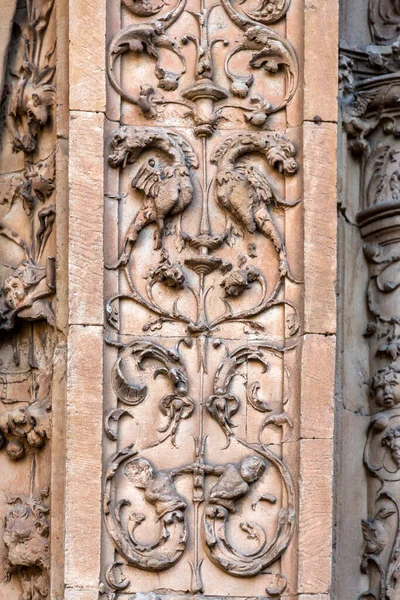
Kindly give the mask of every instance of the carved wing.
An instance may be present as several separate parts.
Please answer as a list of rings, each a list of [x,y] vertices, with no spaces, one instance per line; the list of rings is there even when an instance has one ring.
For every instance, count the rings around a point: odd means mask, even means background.
[[[154,160],[150,159],[141,166],[133,179],[131,183],[132,187],[143,192],[147,197],[156,198],[160,191],[160,184],[161,182],[159,170],[155,166]]]
[[[258,203],[263,202],[268,203],[275,198],[274,194],[268,180],[260,170],[252,166],[248,167],[246,166],[240,165],[235,169],[244,176],[248,181],[250,185],[250,194],[253,200]]]

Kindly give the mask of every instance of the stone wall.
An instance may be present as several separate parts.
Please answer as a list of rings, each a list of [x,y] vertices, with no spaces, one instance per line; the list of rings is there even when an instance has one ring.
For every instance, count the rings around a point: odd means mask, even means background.
[[[328,600],[332,585],[335,342],[336,338],[336,205],[338,8],[335,2],[296,0],[179,0],[167,3],[162,0],[29,0],[4,3],[2,124],[0,157],[1,411],[0,522],[6,581],[0,583],[0,598],[91,600],[171,600],[181,598],[294,598]]]

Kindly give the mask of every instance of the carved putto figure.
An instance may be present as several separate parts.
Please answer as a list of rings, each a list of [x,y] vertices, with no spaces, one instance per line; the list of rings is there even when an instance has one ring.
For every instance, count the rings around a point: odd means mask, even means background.
[[[124,468],[125,474],[129,481],[136,487],[144,490],[144,499],[155,508],[158,519],[164,517],[169,513],[177,511],[182,511],[186,509],[187,504],[183,497],[179,495],[173,483],[173,479],[177,474],[177,472],[155,471],[149,461],[143,458],[137,458],[127,463]]]
[[[239,465],[231,464],[215,467],[208,467],[206,471],[220,476],[216,484],[210,490],[207,500],[208,504],[220,506],[232,513],[236,513],[236,502],[248,493],[251,484],[259,480],[266,469],[266,464],[259,456],[251,456],[243,459]],[[211,507],[207,511],[210,516],[214,513]]]
[[[381,369],[374,375],[371,386],[375,399],[378,405],[386,409],[392,408],[400,403],[400,367],[392,364]]]
[[[264,575],[266,568],[278,561],[294,534],[296,516],[295,486],[288,468],[265,440],[270,434],[290,431],[294,425],[284,406],[290,398],[290,374],[283,361],[285,353],[296,346],[301,318],[284,282],[301,283],[292,275],[285,243],[283,209],[298,205],[300,193],[285,190],[286,179],[297,173],[296,146],[283,134],[265,129],[271,115],[285,108],[294,96],[298,82],[297,56],[291,44],[279,31],[269,27],[285,16],[291,0],[262,0],[258,2],[220,2],[176,0],[171,6],[157,0],[122,0],[125,27],[116,32],[108,47],[107,69],[111,84],[120,96],[127,111],[126,124],[112,136],[109,166],[120,171],[114,195],[118,203],[118,238],[123,243],[106,258],[106,269],[119,270],[106,303],[107,343],[115,351],[111,373],[113,407],[104,417],[105,434],[117,447],[107,463],[104,490],[104,519],[115,553],[106,573],[106,594],[136,593],[134,568],[150,572],[143,576],[149,582],[174,576],[174,569],[190,564],[192,595],[207,594],[201,566],[213,561],[225,578]],[[251,360],[263,375],[270,369],[282,380],[282,388],[274,382],[266,400],[259,381],[248,380]],[[274,571],[266,592],[277,597],[287,587],[286,577]],[[246,412],[256,414],[252,443],[237,424]],[[149,76],[145,83],[124,75],[129,53],[133,72],[139,64]],[[164,124],[171,120],[170,108],[184,131]],[[279,478],[279,496],[267,488]],[[143,118],[153,120],[153,127],[143,126]],[[277,82],[270,98],[268,82]],[[212,457],[206,456],[211,435]],[[238,115],[242,123],[242,133],[237,132]],[[173,389],[164,391],[161,381]]]

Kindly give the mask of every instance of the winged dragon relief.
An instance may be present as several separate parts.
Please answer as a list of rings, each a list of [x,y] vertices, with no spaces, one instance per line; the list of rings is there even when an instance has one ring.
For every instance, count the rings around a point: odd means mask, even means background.
[[[227,321],[252,322],[252,318],[279,304],[286,303],[296,315],[298,310],[288,302],[278,298],[285,276],[295,281],[290,272],[284,242],[273,215],[277,207],[291,207],[298,201],[290,202],[281,200],[266,176],[256,167],[239,161],[244,157],[256,153],[264,156],[270,169],[275,170],[283,176],[293,176],[297,170],[295,146],[285,136],[270,133],[237,135],[226,139],[211,156],[211,160],[217,167],[214,185],[216,200],[226,213],[231,224],[226,226],[225,231],[215,235],[211,231],[208,214],[208,194],[200,192],[207,187],[206,181],[200,183],[193,173],[198,166],[197,158],[187,141],[180,135],[156,128],[144,128],[124,127],[114,135],[109,163],[112,167],[125,169],[129,164],[140,163],[130,185],[141,193],[143,203],[130,224],[122,245],[122,251],[116,263],[110,264],[108,268],[123,268],[131,293],[114,296],[107,302],[108,322],[118,329],[118,300],[132,300],[146,308],[157,317],[157,324],[176,321],[185,324],[188,332],[194,333],[209,332]],[[271,242],[277,253],[279,265],[277,282],[268,295],[263,273],[253,267],[234,269],[232,264],[213,253],[232,238],[233,222],[252,235],[257,230]],[[202,222],[199,233],[194,235],[184,232],[180,218],[175,225],[178,251],[187,245],[198,251],[198,255],[184,260],[184,264],[172,263],[164,246],[165,220],[181,214],[190,206],[195,193],[202,195]],[[160,265],[149,273],[146,297],[137,290],[130,264],[131,254],[141,231],[151,223],[155,223],[154,247],[161,250]],[[175,301],[173,312],[164,308],[154,300],[153,289],[158,284],[175,289],[178,294],[188,289],[197,301],[197,319],[180,312]],[[221,286],[225,289],[224,310],[221,315],[209,320],[206,313],[207,291],[204,285],[207,276],[213,272],[221,272]],[[229,298],[238,296],[255,282],[259,284],[261,295],[256,305],[234,312],[229,303]],[[193,271],[199,276],[199,287],[196,291],[188,284],[185,269]],[[140,161],[141,153],[152,148],[158,151],[157,155]]]
[[[183,117],[191,117],[201,153],[200,162],[186,137],[161,127],[122,127],[113,137],[109,166],[127,171],[138,208],[125,233],[116,260],[110,260],[106,268],[123,273],[121,292],[108,300],[106,308],[111,344],[119,350],[111,374],[117,405],[105,418],[105,434],[120,447],[108,463],[104,492],[104,515],[107,528],[118,554],[106,574],[107,585],[115,592],[127,591],[130,584],[124,568],[128,565],[151,572],[170,569],[184,556],[193,512],[194,520],[194,546],[198,549],[200,530],[208,558],[229,574],[246,578],[261,573],[279,558],[292,538],[295,522],[294,484],[287,468],[265,441],[270,427],[289,430],[294,426],[284,408],[277,412],[259,396],[260,382],[246,381],[245,403],[250,410],[265,414],[257,443],[250,444],[235,433],[235,417],[242,402],[232,384],[237,375],[245,380],[249,362],[254,361],[269,369],[268,355],[281,360],[290,348],[270,343],[243,346],[227,352],[216,373],[213,394],[198,400],[190,386],[179,345],[197,349],[197,372],[202,382],[209,371],[210,338],[226,323],[237,322],[257,333],[265,328],[254,319],[277,306],[284,306],[293,318],[289,336],[298,331],[298,307],[281,297],[286,278],[296,282],[289,265],[278,212],[298,203],[280,199],[274,182],[297,173],[296,148],[285,136],[268,132],[229,136],[210,153],[207,144],[224,115],[232,107],[242,110],[250,127],[264,128],[269,115],[282,109],[292,100],[298,81],[297,57],[290,43],[269,26],[282,19],[289,7],[290,0],[262,0],[253,8],[234,6],[227,0],[208,6],[202,1],[198,11],[188,11],[196,26],[182,37],[173,37],[187,3],[183,0],[165,12],[163,2],[124,0],[124,7],[135,16],[156,18],[131,24],[116,34],[108,48],[108,72],[111,83],[124,100],[139,107],[145,117],[156,120],[169,103],[185,110]],[[253,549],[247,552],[234,543],[235,516],[251,497],[275,505],[279,499],[266,491],[272,470],[278,473],[283,491],[273,536],[258,519],[244,521],[241,526]],[[142,331],[157,331],[167,323],[184,326],[184,336],[172,350],[150,337],[125,339],[124,318],[120,316],[120,307],[129,300],[152,314]],[[155,63],[155,83],[165,95],[161,96],[147,81],[136,93],[118,78],[118,65],[129,52],[141,59],[146,53]],[[174,468],[157,468],[151,448],[179,447],[180,435],[195,416],[199,423],[192,460]],[[205,417],[215,419],[229,443],[241,447],[241,459],[223,464],[209,459],[203,425]],[[265,242],[273,257],[273,283],[251,262],[257,255],[256,242],[249,242],[246,257],[238,256],[236,265],[221,252],[238,238],[253,238]],[[276,102],[256,95],[243,102],[256,87],[257,73],[283,73],[282,97]],[[160,426],[153,424],[150,435],[140,436],[132,424],[144,405],[157,402],[161,418]],[[236,43],[214,35],[210,18],[214,11],[222,10],[240,31]],[[136,251],[150,226],[153,230],[153,264],[140,283]],[[194,553],[191,593],[204,593],[200,561]],[[223,77],[216,81],[214,60],[217,45],[226,48]],[[181,81],[191,79],[186,65],[190,46],[197,52],[193,78],[184,90]],[[159,395],[153,392],[151,380],[165,376],[171,389]],[[248,72],[236,71],[236,55],[250,54]],[[211,315],[209,293],[217,291],[222,312]],[[190,296],[197,310],[190,312],[178,306],[185,293]],[[157,539],[145,543],[145,532],[153,517]],[[182,478],[192,477],[192,504],[183,490]],[[286,587],[284,575],[275,576],[279,590],[267,589],[280,594]],[[251,289],[250,301],[245,308],[236,303]],[[225,214],[225,224],[215,223],[215,208]],[[163,61],[168,52],[174,55],[175,70]],[[285,387],[289,387],[289,371],[283,366]],[[117,492],[122,479],[125,492],[122,498]],[[201,213],[198,225],[190,215]],[[214,175],[210,177],[207,173],[209,162]],[[129,430],[131,443],[124,446]],[[171,310],[166,299],[174,298]],[[213,339],[214,349],[222,342]],[[285,406],[290,393],[282,398]]]

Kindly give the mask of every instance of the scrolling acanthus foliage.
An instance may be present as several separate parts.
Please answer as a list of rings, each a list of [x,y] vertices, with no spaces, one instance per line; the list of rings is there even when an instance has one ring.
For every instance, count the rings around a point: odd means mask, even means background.
[[[241,445],[245,453],[240,463],[214,465],[205,460],[206,438],[196,441],[194,462],[166,471],[157,471],[149,460],[140,455],[148,449],[163,443],[168,437],[164,435],[139,452],[133,443],[119,451],[113,456],[108,465],[105,484],[104,511],[108,531],[121,555],[129,565],[149,571],[161,571],[172,567],[181,557],[185,550],[188,533],[188,525],[185,512],[189,502],[176,489],[175,482],[181,475],[193,475],[193,502],[197,506],[204,503],[203,518],[204,542],[210,559],[232,576],[255,576],[275,561],[284,552],[294,532],[295,520],[295,497],[294,484],[290,473],[282,461],[262,440],[263,431],[272,425],[282,427],[286,424],[292,426],[290,418],[285,412],[267,417],[262,425],[259,444],[250,444],[234,434],[232,418],[239,409],[240,399],[229,391],[229,387],[236,375],[244,376],[243,370],[250,361],[256,361],[268,368],[268,355],[283,357],[284,353],[295,347],[281,348],[268,344],[257,346],[244,346],[227,355],[220,365],[215,376],[214,393],[206,402],[207,410],[225,432],[229,445],[231,438]],[[252,520],[241,523],[241,528],[258,545],[250,553],[243,552],[232,543],[228,532],[229,516],[237,512],[237,502],[247,496],[252,486],[257,483],[267,485],[268,471],[273,468],[279,472],[284,488],[284,495],[275,536],[268,543],[264,527]],[[160,523],[160,534],[157,542],[147,544],[138,541],[134,532],[146,520],[146,516],[131,509],[132,502],[126,499],[116,500],[117,476],[122,473],[135,488],[143,491],[144,500],[153,507]],[[186,375],[181,366],[171,368],[172,364],[182,364],[176,351],[168,351],[153,342],[138,342],[124,350],[124,355],[138,353],[139,357],[135,362],[137,371],[144,368],[142,362],[145,357],[170,366],[155,370],[154,377],[161,373],[169,378],[174,388],[186,393]],[[189,418],[193,410],[192,400],[177,394],[173,412],[166,413],[168,424],[162,431],[169,432],[168,438],[174,438],[180,418]],[[132,406],[144,401],[147,388],[125,380],[118,397],[125,405]],[[125,589],[130,584],[127,579],[118,585],[115,573],[117,563],[110,567],[107,577],[108,583],[115,589]],[[257,398],[258,404],[250,403],[256,411],[267,412],[273,410]],[[214,476],[218,478],[206,495],[205,491],[205,478]],[[275,504],[278,499],[269,493],[259,498]],[[123,414],[121,409],[116,409],[116,422]],[[110,415],[106,415],[106,428],[109,432]],[[253,382],[248,388],[258,389],[258,382]],[[127,409],[123,413],[135,417]],[[160,407],[166,402],[164,397],[160,402]],[[116,433],[112,439],[118,439]]]
[[[298,83],[298,64],[295,52],[290,43],[277,32],[268,26],[283,18],[289,6],[289,0],[277,3],[264,0],[252,11],[238,12],[229,0],[223,0],[207,9],[203,1],[198,12],[187,10],[196,22],[197,33],[183,36],[180,44],[167,35],[169,28],[179,21],[186,8],[186,0],[179,0],[171,10],[154,20],[130,25],[116,34],[111,43],[108,52],[108,72],[111,84],[124,99],[140,108],[145,117],[151,119],[157,117],[162,109],[169,105],[185,107],[184,116],[190,116],[194,124],[194,134],[199,137],[211,137],[225,111],[233,107],[244,112],[246,120],[256,127],[263,127],[270,115],[284,109],[294,96]],[[169,94],[167,98],[160,96],[150,84],[142,85],[136,97],[124,89],[118,81],[115,67],[117,59],[127,53],[146,54],[156,60],[154,71],[158,87]],[[216,45],[230,46],[228,40],[219,37],[210,39],[210,18],[215,8],[222,6],[226,16],[242,33],[240,42],[226,53],[224,69],[230,89],[222,87],[215,82],[214,54]],[[254,83],[253,71],[261,70],[273,74],[283,72],[285,81],[285,91],[279,101],[274,104],[259,95],[252,96],[250,104],[243,104],[241,100],[247,97]],[[197,56],[194,81],[187,89],[180,90],[180,79],[186,72],[186,59],[182,49],[190,42],[195,46]],[[250,74],[236,74],[231,67],[232,59],[239,53],[252,53],[249,62]],[[142,2],[126,2],[125,6],[138,16],[139,5],[149,16],[161,11],[165,3],[155,6]],[[176,56],[181,64],[181,72],[173,72],[163,67],[162,50],[166,50]],[[239,101],[233,105],[229,100],[231,94]],[[177,89],[180,93],[179,98],[171,95]]]
[[[290,271],[283,238],[273,217],[277,206],[294,206],[279,198],[272,184],[260,169],[239,161],[247,154],[255,153],[264,158],[269,170],[282,176],[293,176],[297,172],[296,152],[292,143],[284,136],[272,133],[235,135],[227,138],[212,154],[210,162],[216,166],[214,185],[216,203],[227,212],[226,228],[217,234],[212,231],[209,216],[210,194],[199,194],[200,187],[195,175],[198,159],[186,139],[165,129],[124,127],[112,139],[111,167],[125,169],[133,165],[132,188],[138,192],[143,203],[128,228],[118,260],[106,268],[123,272],[130,292],[113,296],[106,304],[107,319],[112,330],[120,331],[120,303],[133,302],[156,316],[142,328],[145,332],[160,329],[168,322],[183,325],[185,337],[172,350],[144,338],[123,344],[110,338],[107,342],[121,350],[111,373],[113,389],[121,405],[105,416],[105,431],[110,440],[119,440],[119,425],[126,416],[135,421],[135,408],[154,397],[142,379],[146,371],[155,378],[165,376],[172,389],[157,402],[165,421],[153,439],[140,451],[135,442],[118,451],[109,462],[106,475],[104,511],[107,529],[119,553],[128,565],[151,571],[162,571],[175,565],[185,551],[188,531],[186,512],[188,501],[177,491],[176,483],[182,476],[193,475],[193,503],[197,512],[203,503],[203,539],[209,558],[233,577],[254,576],[276,561],[288,546],[295,527],[295,492],[291,475],[282,461],[263,440],[270,427],[293,428],[291,420],[286,411],[266,416],[259,432],[259,443],[250,443],[235,434],[233,420],[241,401],[229,388],[237,374],[246,379],[247,363],[254,361],[269,369],[268,355],[283,361],[284,354],[296,346],[295,339],[287,347],[265,342],[229,350],[215,373],[214,393],[204,401],[205,410],[221,427],[229,445],[232,439],[244,450],[240,463],[210,464],[206,458],[206,439],[201,433],[196,440],[194,461],[171,470],[157,470],[143,453],[170,440],[174,446],[182,420],[191,419],[198,403],[190,396],[188,376],[178,348],[182,341],[189,349],[196,345],[200,372],[207,372],[208,341],[223,324],[238,322],[251,331],[264,331],[264,326],[253,319],[279,306],[286,306],[290,323],[290,337],[298,331],[298,307],[280,297],[285,279],[295,280]],[[237,511],[237,502],[244,502],[255,485],[266,486],[270,470],[276,470],[282,481],[284,491],[275,535],[268,541],[264,526],[249,520],[240,527],[256,545],[249,553],[239,549],[230,539],[230,516]],[[251,235],[258,231],[275,251],[277,268],[276,284],[269,291],[264,273],[252,265],[246,266],[247,258],[240,257],[238,267],[218,256],[218,250],[232,241],[234,228],[240,226]],[[117,481],[122,473],[135,489],[142,490],[144,500],[153,507],[160,527],[158,541],[144,544],[135,534],[147,517],[137,512],[129,499],[117,500]],[[154,234],[154,250],[160,252],[160,263],[148,273],[145,295],[137,290],[134,271],[135,249],[144,230],[154,222],[156,228]],[[185,232],[181,217],[198,193],[202,200],[199,234]],[[214,286],[207,287],[207,277],[219,273],[220,302],[225,308],[219,316],[210,319],[206,296]],[[175,243],[178,253],[187,248],[192,254],[182,262],[173,262],[166,249],[167,221],[176,214]],[[258,396],[259,382],[255,381],[246,386],[246,402],[251,410],[268,413],[274,410]],[[108,569],[107,582],[114,590],[127,589],[130,580],[119,575],[123,563],[117,562]],[[232,303],[245,291],[257,285],[260,291],[253,305],[233,310]],[[178,309],[179,296],[189,290],[196,303],[196,319]],[[176,295],[172,310],[155,300],[154,289],[164,288]],[[200,592],[203,588],[199,564],[193,564],[193,590]],[[205,493],[205,480],[209,477],[218,478],[210,490]],[[198,277],[197,289],[189,281],[190,270]],[[278,498],[267,493],[261,498],[275,504]],[[288,370],[284,367],[287,389],[290,381]],[[214,338],[213,344],[216,349],[222,343]],[[253,243],[248,253],[249,257],[255,252]]]
[[[118,194],[122,217],[131,195],[138,206],[123,234],[118,254],[105,262],[111,279],[119,273],[118,291],[106,301],[107,343],[117,355],[110,374],[116,404],[105,416],[104,430],[118,448],[107,463],[104,492],[104,519],[117,555],[105,574],[110,593],[131,592],[127,566],[154,572],[170,570],[183,558],[189,537],[193,539],[191,593],[204,594],[199,547],[202,542],[207,558],[232,577],[253,577],[277,561],[289,544],[295,529],[295,486],[285,462],[270,447],[274,436],[292,431],[293,423],[285,407],[290,398],[290,374],[284,358],[297,346],[295,337],[301,325],[298,307],[286,298],[285,283],[300,284],[290,268],[280,214],[299,203],[280,198],[278,188],[298,171],[295,145],[283,134],[264,130],[270,115],[284,109],[294,96],[298,82],[298,61],[292,45],[271,27],[285,16],[291,0],[262,0],[248,9],[225,0],[209,5],[201,0],[197,11],[181,0],[169,8],[163,0],[122,0],[130,24],[117,33],[109,45],[107,66],[110,83],[123,99],[141,110],[131,113],[154,121],[154,127],[125,125],[111,137],[110,168],[119,169],[120,181],[130,180],[130,194]],[[195,419],[198,424],[192,456],[187,448],[179,466],[156,467],[165,450],[179,451],[181,437]],[[224,449],[240,448],[240,457],[210,462],[206,429],[211,418],[217,424]],[[154,60],[154,86],[148,82],[135,91],[130,86],[133,79],[123,75],[128,53],[144,66]],[[228,118],[232,109],[244,114],[244,133],[226,135],[213,147],[219,122]],[[166,128],[160,119],[172,106],[192,128],[192,138]],[[283,378],[276,407],[262,398],[272,363]],[[262,418],[253,443],[236,431],[243,410]],[[231,326],[257,339],[235,348],[215,337]],[[285,330],[278,339],[289,338],[288,342],[265,340],[266,319],[281,312]],[[235,43],[216,36],[214,18],[219,13],[236,34]],[[253,519],[244,515],[238,530],[235,514],[257,509],[262,500],[271,509],[273,526],[265,522],[266,507]],[[257,94],[258,85],[271,75],[279,82],[273,100]],[[225,354],[215,372],[211,394],[204,391],[211,369],[210,354],[225,349]],[[274,572],[267,592],[278,596],[287,588],[285,575]],[[159,410],[150,412],[161,425],[143,425],[142,413],[157,401]],[[153,230],[153,250],[144,267],[140,255],[149,243],[149,230]],[[249,61],[245,72],[238,71],[238,55]],[[216,45],[224,63],[216,77]],[[246,240],[246,256],[230,249]],[[278,478],[282,482],[278,493],[270,493],[269,486]],[[253,381],[248,370],[262,367],[263,373]],[[189,367],[184,354],[197,354]],[[200,391],[195,391],[196,365]],[[194,74],[189,73],[186,65],[194,63]],[[239,393],[237,383],[240,378],[245,384]],[[186,35],[180,36],[179,25],[185,26]],[[133,308],[138,321],[129,321]],[[259,251],[270,257],[261,261]]]

